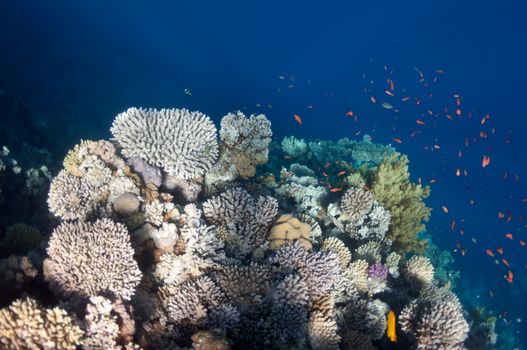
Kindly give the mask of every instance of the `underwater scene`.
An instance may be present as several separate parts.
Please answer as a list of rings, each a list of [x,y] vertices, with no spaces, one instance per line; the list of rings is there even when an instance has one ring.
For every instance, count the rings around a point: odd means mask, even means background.
[[[527,29],[523,24],[527,5],[518,0],[505,2],[436,0],[319,2],[249,1],[66,1],[0,0],[0,349],[208,349],[485,350],[527,350],[527,178],[525,92],[527,77]]]

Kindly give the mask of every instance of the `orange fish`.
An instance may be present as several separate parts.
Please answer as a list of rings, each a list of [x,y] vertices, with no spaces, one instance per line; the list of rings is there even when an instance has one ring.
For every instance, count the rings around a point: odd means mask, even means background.
[[[387,336],[391,342],[395,342],[397,341],[396,328],[396,319],[395,314],[394,312],[390,310],[387,316],[386,326],[387,328]]]
[[[460,108],[456,109],[456,114],[457,116],[461,116],[462,113],[460,109],[458,109]]]
[[[352,117],[353,116],[353,112],[352,111],[348,111],[346,114],[346,116],[348,116]]]
[[[397,143],[400,144],[402,143],[402,140],[399,138],[393,138],[392,140]]]
[[[459,177],[460,175],[460,170],[458,167],[456,171],[456,176]]]
[[[519,244],[523,247],[527,246],[526,245],[525,241],[521,240],[520,239]]]
[[[454,231],[454,229],[456,222],[455,220],[452,220],[451,226],[451,230]]]
[[[501,247],[497,247],[497,249],[496,249],[499,254],[503,254],[503,248]]]
[[[335,193],[335,192],[339,192],[343,189],[341,188],[332,188],[331,187],[330,192]]]
[[[449,208],[443,205],[441,207],[444,213],[448,213],[449,210],[447,209]]]
[[[419,119],[416,119],[416,123],[420,125],[426,125],[426,122],[423,121]]]
[[[484,155],[483,158],[482,162],[482,166],[483,168],[487,167],[490,163],[490,156],[488,156]]]
[[[489,257],[494,257],[494,252],[493,254],[492,250],[488,249],[485,250],[487,251],[485,251],[487,255],[491,256]]]
[[[394,95],[391,91],[387,90],[385,90],[385,93],[390,96],[394,96]]]
[[[341,176],[347,173],[346,172],[346,171],[342,171],[338,173],[337,176]]]
[[[301,126],[302,124],[302,120],[299,115],[295,114],[294,113],[294,118]]]
[[[502,261],[505,266],[510,267],[510,265],[506,259],[504,258],[503,257]]]
[[[506,281],[509,283],[513,283],[513,278],[514,276],[512,272],[510,271],[509,270],[507,276],[505,276]]]
[[[504,235],[506,236],[505,237],[511,240],[513,240],[513,236],[512,233],[508,233]]]

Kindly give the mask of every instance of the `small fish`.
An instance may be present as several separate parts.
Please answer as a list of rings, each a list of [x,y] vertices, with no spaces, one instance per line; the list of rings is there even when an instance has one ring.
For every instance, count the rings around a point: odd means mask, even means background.
[[[423,121],[419,119],[416,119],[416,123],[420,125],[426,125],[426,122]]]
[[[294,119],[300,124],[298,125],[302,125],[302,120],[300,116],[296,114],[294,114]]]
[[[454,231],[455,226],[456,222],[455,220],[452,220],[451,227],[451,231]]]
[[[340,171],[337,175],[337,176],[341,176],[347,173],[345,172],[347,171]]]
[[[291,158],[292,157],[288,155],[284,155],[283,158],[287,160],[290,160]]]
[[[506,259],[504,258],[502,258],[502,261],[505,266],[510,267],[510,265]]]
[[[372,103],[377,103],[376,99],[374,98],[376,97],[370,96],[370,99]]]
[[[482,166],[483,168],[487,167],[490,163],[490,156],[488,156],[484,155],[482,161]]]
[[[441,205],[441,207],[444,213],[448,213],[449,212],[448,207],[444,206],[446,205]]]
[[[513,240],[513,236],[512,233],[508,233],[504,235],[506,236],[505,237],[511,240]]]
[[[526,242],[522,240],[520,240],[519,243],[522,247],[525,247],[526,246]]]
[[[460,175],[460,170],[458,167],[456,171],[456,176],[459,177]]]
[[[185,88],[184,91],[185,95],[190,96],[192,96],[192,92],[189,88]]]
[[[402,144],[402,140],[399,138],[393,138],[392,140],[397,143],[400,144]]]
[[[499,254],[503,254],[503,252],[504,252],[502,247],[497,247],[496,250]]]
[[[279,75],[278,78],[279,79],[281,80],[285,80],[285,76]]]
[[[388,95],[393,97],[394,95],[391,91],[387,90],[385,90],[385,93]]]
[[[485,251],[487,255],[491,256],[489,257],[493,257],[495,256],[493,252],[491,252],[493,251],[489,249],[485,249],[487,250]]]
[[[354,115],[353,111],[348,111],[346,114],[346,116],[352,117]]]
[[[395,313],[391,310],[388,312],[386,324],[387,330],[386,328],[387,336],[391,342],[395,342],[397,341],[396,328],[396,320]]]
[[[381,105],[383,108],[388,109],[392,109],[394,108],[392,104],[388,102],[382,102]]]
[[[342,191],[342,188],[331,188],[330,191],[331,192],[333,193]]]

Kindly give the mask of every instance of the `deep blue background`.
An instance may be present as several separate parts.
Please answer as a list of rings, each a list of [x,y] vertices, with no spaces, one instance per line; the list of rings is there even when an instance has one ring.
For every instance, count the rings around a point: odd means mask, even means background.
[[[303,2],[191,1],[150,2],[126,1],[0,1],[0,76],[50,127],[50,131],[63,153],[81,138],[108,137],[109,126],[114,115],[130,106],[157,107],[184,107],[201,110],[217,121],[230,110],[242,109],[247,113],[264,112],[272,121],[275,135],[280,138],[286,135],[332,139],[351,137],[358,131],[371,134],[376,142],[390,143],[394,137],[404,140],[397,148],[410,156],[412,177],[416,180],[436,178],[428,204],[435,209],[428,230],[441,247],[452,251],[458,242],[467,252],[465,256],[456,251],[457,266],[463,273],[464,300],[490,305],[498,313],[507,312],[505,319],[514,321],[513,327],[521,328],[514,318],[524,317],[527,291],[527,248],[519,247],[518,238],[527,241],[525,225],[517,219],[519,215],[526,215],[526,172],[527,125],[525,112],[527,71],[527,30],[524,19],[527,8],[522,1],[391,1]],[[512,285],[504,281],[504,265],[496,266],[484,251],[502,246],[516,278]],[[461,93],[463,116],[452,123],[441,113],[437,118],[421,114],[430,108],[435,113],[455,109],[453,93]],[[490,139],[467,148],[463,146],[465,135],[476,136],[482,129],[490,133],[492,126],[497,131]],[[398,114],[371,103],[370,96],[402,107]],[[385,96],[386,78],[393,69],[396,98]],[[399,103],[403,95],[421,96],[426,107],[416,107],[413,102]],[[429,82],[436,75],[440,79],[429,88],[424,88],[414,67],[421,70]],[[497,211],[514,214],[510,224],[497,219]],[[482,154],[491,154],[491,167],[481,169]],[[467,169],[469,177],[455,177],[455,168]],[[349,109],[359,116],[359,124],[344,115]],[[294,123],[293,112],[302,116],[303,126]],[[482,126],[479,120],[488,112],[492,118]],[[415,128],[424,131],[413,139],[408,136]],[[419,127],[414,123],[417,118],[428,121],[426,126]],[[442,147],[431,152],[422,148],[434,144]],[[506,231],[514,233],[514,242],[504,238]],[[451,220],[456,220],[456,232],[450,232]],[[450,208],[448,215],[440,211],[441,204]],[[191,89],[193,96],[183,94],[185,88]],[[456,156],[460,148],[465,153],[461,159]],[[457,232],[461,227],[466,233],[462,236]],[[444,74],[435,73],[436,68],[444,70]],[[427,92],[433,92],[433,98],[426,98]],[[496,295],[489,300],[489,289]]]

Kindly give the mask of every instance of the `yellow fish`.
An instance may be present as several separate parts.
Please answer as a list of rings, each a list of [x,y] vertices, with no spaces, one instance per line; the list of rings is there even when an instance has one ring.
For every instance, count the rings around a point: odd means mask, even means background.
[[[396,330],[396,319],[395,314],[393,311],[389,311],[389,312],[387,316],[387,336],[390,340],[391,342],[395,342],[397,341]]]

